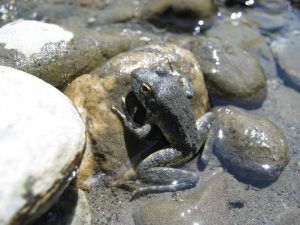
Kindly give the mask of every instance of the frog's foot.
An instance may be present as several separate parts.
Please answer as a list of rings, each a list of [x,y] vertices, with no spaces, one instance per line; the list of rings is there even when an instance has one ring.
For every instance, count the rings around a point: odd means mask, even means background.
[[[112,110],[120,119],[121,120],[123,121],[127,119],[128,121],[128,119],[133,117],[132,116],[131,114],[130,116],[126,108],[126,100],[124,96],[122,96],[121,99],[121,103],[122,109],[124,113],[123,113],[114,106],[112,106],[111,110],[112,108]],[[133,111],[134,114],[136,112],[136,108],[135,110],[134,108],[135,111]]]
[[[166,148],[168,149],[163,149],[152,154],[145,159],[141,162],[137,169],[139,179],[148,184],[148,186],[146,187],[137,188],[133,193],[133,198],[135,198],[148,193],[166,192],[168,191],[173,192],[179,190],[187,189],[195,186],[198,181],[198,177],[195,173],[179,169],[167,167],[164,166],[172,166],[180,164],[184,162],[191,157],[189,155],[185,156],[179,151],[175,149],[171,148]]]
[[[119,173],[115,179],[113,183],[112,181],[112,186],[117,187],[123,187],[125,183],[126,186],[126,183],[133,179],[136,179],[136,170],[132,168],[130,169],[125,172]]]
[[[112,106],[111,110],[115,113],[122,122],[126,121],[126,116],[114,106]]]

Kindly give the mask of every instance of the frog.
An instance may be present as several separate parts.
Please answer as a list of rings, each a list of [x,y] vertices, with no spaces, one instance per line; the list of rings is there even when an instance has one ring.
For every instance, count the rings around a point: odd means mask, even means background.
[[[192,86],[187,77],[181,75],[176,78],[164,67],[158,66],[154,68],[136,68],[131,73],[131,88],[136,97],[146,111],[146,118],[144,124],[140,125],[135,124],[131,115],[127,111],[124,97],[122,98],[123,113],[113,105],[112,110],[119,119],[126,130],[140,140],[145,139],[155,124],[169,143],[169,147],[158,150],[149,155],[138,164],[136,169],[137,179],[145,185],[141,187],[135,188],[132,194],[132,198],[150,193],[163,192],[173,192],[180,190],[188,189],[196,186],[199,178],[196,173],[173,167],[183,164],[190,160],[199,153],[206,140],[215,117],[213,112],[206,113],[196,120],[192,111],[189,99],[193,97],[193,91]]]

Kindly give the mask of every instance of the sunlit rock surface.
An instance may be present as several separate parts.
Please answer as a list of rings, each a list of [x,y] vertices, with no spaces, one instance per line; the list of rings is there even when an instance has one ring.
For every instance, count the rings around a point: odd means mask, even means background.
[[[9,224],[11,225],[26,224],[48,209],[58,195],[63,191],[66,186],[74,177],[78,168],[83,153],[85,142],[85,127],[77,111],[69,99],[53,87],[32,75],[8,67],[0,66],[0,101],[2,105],[0,109],[1,118],[0,123],[0,135],[1,133],[0,146],[2,153],[0,159],[0,224],[3,225]]]
[[[89,30],[83,28],[71,27],[66,30],[54,24],[31,20],[18,20],[5,25],[0,28],[0,64],[18,69],[27,72],[36,76],[58,88],[64,88],[70,81],[78,76],[91,71],[98,67],[102,63],[106,61],[111,57],[123,51],[139,46],[141,41],[139,34],[133,32],[127,33],[123,29],[108,27],[98,32]]]
[[[36,21],[24,20],[20,20],[15,22],[7,24],[0,29],[0,43],[4,44],[5,49],[14,49],[19,51],[23,54],[29,59],[33,54],[40,53],[44,45],[50,42],[54,43],[63,41],[68,42],[73,38],[73,33],[65,30],[57,25],[44,23]]]
[[[287,164],[289,159],[288,152],[288,147],[284,136],[278,127],[268,120],[262,117],[250,113],[234,107],[220,107],[213,110],[216,113],[218,118],[212,130],[210,144],[212,149],[224,166],[226,168],[233,174],[249,182],[269,182],[277,179]]]
[[[194,46],[192,51],[196,56],[201,67],[209,91],[216,95],[226,99],[246,99],[252,97],[262,91],[266,86],[266,78],[258,62],[249,54],[245,50],[214,38],[199,38],[198,44]]]
[[[223,42],[227,42],[235,46],[242,48],[252,55],[261,65],[264,71],[268,78],[275,78],[277,73],[275,61],[271,51],[270,46],[266,44],[268,38],[262,35],[259,31],[257,26],[250,21],[240,12],[234,12],[230,14],[228,19],[220,21],[213,27],[207,31],[206,36],[216,38]]]

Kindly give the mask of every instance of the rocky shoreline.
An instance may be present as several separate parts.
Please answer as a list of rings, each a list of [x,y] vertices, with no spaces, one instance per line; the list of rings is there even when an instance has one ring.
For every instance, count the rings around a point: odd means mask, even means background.
[[[289,225],[296,224],[300,216],[299,172],[300,168],[299,136],[300,132],[299,77],[298,55],[300,24],[296,0],[290,4],[283,0],[259,1],[185,1],[170,0],[158,1],[86,0],[68,1],[58,0],[18,1],[6,0],[0,7],[0,100],[3,105],[0,109],[0,146],[3,152],[0,162],[0,225],[38,224],[84,224],[88,225],[109,224],[143,225],[158,224],[249,224]],[[189,99],[194,117],[198,118],[208,111],[215,113],[216,118],[201,153],[178,168],[199,174],[199,181],[195,187],[183,191],[148,194],[130,202],[131,192],[115,185],[130,180],[139,179],[135,169],[143,159],[158,150],[170,145],[157,125],[144,140],[138,140],[129,134],[112,111],[112,105],[122,109],[122,99],[135,124],[140,127],[145,123],[146,111],[131,90],[131,72],[138,68],[155,68],[162,65],[180,83],[181,76],[187,78],[193,89],[193,97]]]

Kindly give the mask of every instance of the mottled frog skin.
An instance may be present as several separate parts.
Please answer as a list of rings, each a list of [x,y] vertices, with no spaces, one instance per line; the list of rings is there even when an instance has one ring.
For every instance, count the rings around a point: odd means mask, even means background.
[[[134,192],[133,196],[154,192],[173,191],[190,188],[196,185],[199,177],[195,173],[171,167],[185,162],[197,154],[206,140],[206,138],[214,118],[214,114],[210,112],[205,114],[196,121],[194,118],[190,104],[187,98],[192,97],[193,93],[191,86],[187,78],[179,76],[177,80],[167,72],[166,68],[158,67],[153,70],[146,68],[139,68],[132,71],[131,76],[132,77],[131,84],[134,93],[146,110],[146,121],[143,126],[137,127],[132,121],[124,106],[124,114],[114,107],[112,107],[113,112],[119,117],[124,127],[131,133],[140,139],[144,139],[149,133],[154,123],[158,126],[167,140],[170,144],[169,148],[162,149],[151,154],[140,163],[137,168],[137,175],[139,180],[149,186],[137,188]]]

